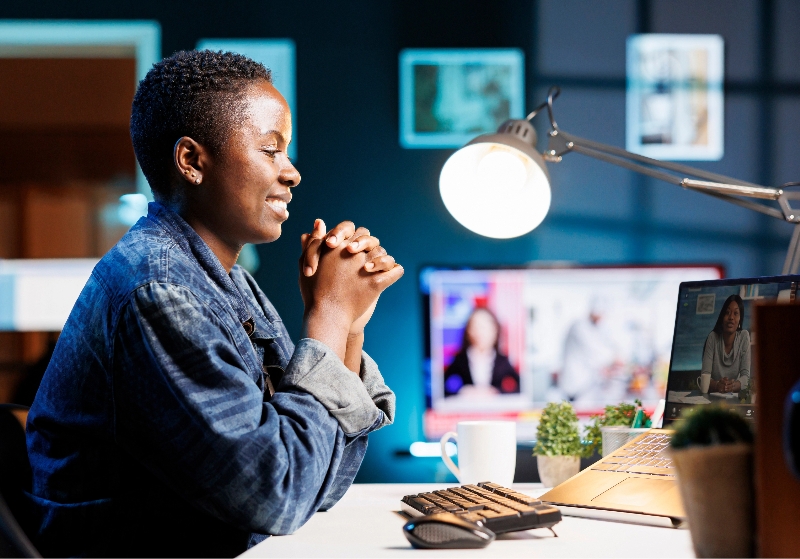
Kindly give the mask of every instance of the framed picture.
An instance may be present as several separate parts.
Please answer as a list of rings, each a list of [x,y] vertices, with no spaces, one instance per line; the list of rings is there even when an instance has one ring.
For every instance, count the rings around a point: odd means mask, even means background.
[[[661,160],[720,160],[724,154],[723,137],[723,38],[717,35],[642,34],[629,37],[627,44],[627,109],[626,146],[629,151]]]
[[[293,130],[292,141],[288,149],[288,155],[294,160],[297,156],[296,101],[295,94],[296,86],[295,63],[295,45],[293,40],[289,39],[201,39],[197,45],[197,49],[206,49],[216,51],[236,52],[263,64],[272,72],[273,85],[284,96],[291,110],[293,119]]]
[[[406,148],[451,148],[460,147],[479,134],[493,132],[508,118],[522,118],[524,109],[524,57],[521,51],[514,49],[443,49],[429,50],[407,49],[400,53],[400,144]]]

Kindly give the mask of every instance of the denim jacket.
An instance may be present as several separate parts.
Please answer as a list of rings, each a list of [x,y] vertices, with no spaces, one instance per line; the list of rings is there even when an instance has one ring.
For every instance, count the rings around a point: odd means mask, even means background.
[[[196,232],[177,214],[153,202],[146,218],[142,218],[97,265],[70,315],[28,417],[27,440],[33,475],[29,498],[36,520],[33,536],[43,555],[65,556],[235,556],[271,534],[290,534],[317,512],[331,507],[350,486],[366,451],[368,433],[393,421],[395,396],[384,383],[375,362],[363,353],[360,378],[346,367],[331,349],[316,340],[304,339],[294,346],[277,312],[249,274],[237,265],[229,275]]]

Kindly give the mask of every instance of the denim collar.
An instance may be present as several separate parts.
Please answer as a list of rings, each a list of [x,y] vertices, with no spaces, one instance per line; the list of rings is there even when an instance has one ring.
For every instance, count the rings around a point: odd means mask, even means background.
[[[202,239],[188,223],[175,212],[158,202],[150,202],[148,206],[148,217],[166,228],[181,249],[196,260],[211,279],[221,290],[248,335],[252,335],[255,328],[254,320],[246,304],[240,289],[224,269],[216,256]]]

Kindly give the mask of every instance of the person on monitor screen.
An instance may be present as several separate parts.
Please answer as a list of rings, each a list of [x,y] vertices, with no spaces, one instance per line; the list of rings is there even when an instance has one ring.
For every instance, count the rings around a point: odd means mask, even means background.
[[[479,307],[474,309],[466,323],[463,334],[461,348],[445,372],[444,379],[445,397],[457,394],[468,395],[484,395],[520,393],[519,375],[506,356],[499,351],[500,324],[494,314],[487,308]]]
[[[135,154],[156,198],[143,218],[99,261],[66,323],[28,417],[27,438],[33,476],[30,498],[35,518],[32,537],[44,556],[236,557],[269,535],[292,533],[318,511],[331,507],[352,483],[367,448],[367,434],[393,421],[395,396],[384,383],[376,364],[362,349],[364,328],[382,291],[404,272],[366,230],[346,221],[328,232],[320,220],[301,238],[300,289],[304,305],[304,337],[295,346],[275,309],[253,278],[236,262],[243,244],[277,241],[300,176],[285,152],[293,134],[288,103],[272,85],[269,69],[241,55],[219,52],[181,51],[155,64],[138,87],[132,106],[131,133]]]
[[[580,403],[602,401],[613,401],[625,396],[624,388],[620,391],[621,382],[618,373],[620,366],[617,347],[611,332],[605,326],[605,320],[608,313],[608,301],[602,297],[596,296],[591,299],[588,313],[574,321],[568,330],[564,343],[564,359],[558,382],[559,387],[570,401]]]
[[[711,378],[709,388],[709,392],[736,393],[749,386],[751,358],[750,334],[741,327],[744,320],[744,305],[742,299],[739,295],[731,295],[725,300],[713,330],[709,333],[704,346],[701,373],[711,373]]]

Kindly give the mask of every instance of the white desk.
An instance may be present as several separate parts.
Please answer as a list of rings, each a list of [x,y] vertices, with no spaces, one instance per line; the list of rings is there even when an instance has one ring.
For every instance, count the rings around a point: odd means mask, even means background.
[[[398,513],[402,496],[444,488],[443,484],[356,484],[351,487],[341,501],[330,511],[316,514],[293,535],[269,538],[243,555],[243,557],[402,557],[409,559],[415,556],[422,558],[475,556],[505,558],[526,557],[694,557],[689,531],[613,522],[566,517],[553,528],[559,537],[554,537],[549,530],[535,530],[502,535],[486,548],[477,550],[413,550],[400,529],[406,521]],[[540,484],[514,484],[516,490],[535,496],[543,492]]]

